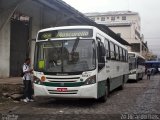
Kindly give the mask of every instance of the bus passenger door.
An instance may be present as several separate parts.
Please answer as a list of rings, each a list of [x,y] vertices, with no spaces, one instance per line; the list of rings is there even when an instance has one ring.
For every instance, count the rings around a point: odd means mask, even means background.
[[[105,49],[104,45],[99,37],[98,39],[97,37],[98,42],[97,51],[98,65],[98,69],[97,84],[97,91],[98,89],[97,96],[98,98],[104,96],[106,91],[106,85],[105,70]]]
[[[98,72],[104,68],[105,66],[105,51],[104,44],[103,43],[99,41],[98,44],[98,53],[97,51],[98,55]]]

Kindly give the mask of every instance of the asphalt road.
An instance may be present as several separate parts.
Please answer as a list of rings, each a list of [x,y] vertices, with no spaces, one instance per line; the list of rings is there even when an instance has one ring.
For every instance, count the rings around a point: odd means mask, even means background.
[[[86,120],[90,119],[95,120],[102,120],[100,119],[107,120],[114,120],[125,119],[123,120],[132,119],[137,119],[135,120],[145,119],[152,120],[152,119],[156,120],[160,119],[160,75],[154,75],[156,76],[151,76],[151,80],[146,80],[146,76],[143,80],[138,81],[138,83],[132,82],[126,83],[123,90],[115,90],[111,93],[109,98],[107,102],[105,103],[100,103],[94,100],[86,99],[88,100],[65,100],[43,99],[39,99],[39,101],[27,103],[11,101],[7,102],[4,102],[0,103],[0,113],[2,113],[1,117],[2,119],[12,117],[19,120],[55,120],[53,119],[60,120]]]

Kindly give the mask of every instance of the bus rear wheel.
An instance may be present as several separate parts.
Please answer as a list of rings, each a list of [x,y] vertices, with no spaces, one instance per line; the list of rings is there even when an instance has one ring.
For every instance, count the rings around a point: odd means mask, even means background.
[[[125,77],[123,76],[122,84],[119,88],[119,90],[123,90],[124,88],[125,81]]]
[[[121,86],[120,85],[119,90],[123,90],[124,88],[124,81]]]

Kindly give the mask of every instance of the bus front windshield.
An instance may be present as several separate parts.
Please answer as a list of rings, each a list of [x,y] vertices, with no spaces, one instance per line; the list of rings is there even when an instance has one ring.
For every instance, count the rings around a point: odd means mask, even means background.
[[[46,73],[64,73],[77,72],[81,72],[95,69],[96,65],[96,56],[95,41],[90,39],[91,40],[83,40],[78,39],[74,40],[65,40],[41,42],[37,42],[36,46],[35,63],[35,70],[38,71],[42,71]]]
[[[134,57],[129,57],[129,70],[137,69],[136,68],[136,58]]]

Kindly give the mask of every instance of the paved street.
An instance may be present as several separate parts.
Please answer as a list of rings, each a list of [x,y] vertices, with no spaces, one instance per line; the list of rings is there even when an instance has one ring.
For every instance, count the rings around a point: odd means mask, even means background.
[[[42,120],[63,119],[72,119],[76,120],[80,119],[84,120],[91,119],[107,119],[107,118],[111,120],[123,119],[127,119],[126,114],[131,120],[131,115],[136,114],[142,114],[153,115],[152,118],[158,119],[158,115],[157,117],[156,114],[160,114],[160,80],[160,75],[156,75],[151,77],[151,80],[146,80],[146,76],[145,75],[144,79],[139,81],[138,83],[130,82],[126,84],[124,90],[116,90],[111,93],[109,98],[107,102],[105,103],[98,103],[97,101],[93,100],[64,100],[44,99],[40,99],[39,101],[27,103],[11,101],[11,100],[7,102],[1,102],[0,105],[0,113],[4,115],[9,114],[20,115],[18,116],[20,120],[22,119],[26,120],[31,119],[37,120],[44,119]]]

